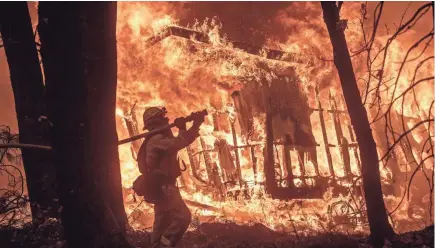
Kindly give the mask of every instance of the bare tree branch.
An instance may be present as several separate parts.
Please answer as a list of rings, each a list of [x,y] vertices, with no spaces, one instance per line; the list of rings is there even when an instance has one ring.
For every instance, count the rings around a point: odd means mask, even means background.
[[[401,139],[411,132],[419,126],[427,122],[432,122],[435,120],[433,119],[428,119],[419,122],[413,126],[413,127],[401,134],[398,138],[389,149],[387,153],[379,160],[381,160],[385,159],[389,152],[399,143]]]
[[[38,145],[28,144],[12,143],[8,143],[10,144],[0,144],[0,149],[3,148],[12,148],[29,149],[37,149],[49,150],[53,149],[49,146]]]

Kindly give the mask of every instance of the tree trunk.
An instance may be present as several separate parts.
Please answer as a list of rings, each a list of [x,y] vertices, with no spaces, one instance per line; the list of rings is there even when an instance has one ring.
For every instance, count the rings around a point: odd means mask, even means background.
[[[53,124],[53,149],[57,175],[59,180],[60,200],[62,207],[61,218],[65,231],[65,237],[70,247],[129,247],[124,235],[127,221],[123,203],[115,117],[117,71],[116,48],[116,2],[97,2],[51,3],[41,2],[39,6],[39,25],[38,29],[41,40],[41,51],[46,79],[49,113],[49,117]]]
[[[381,187],[380,174],[376,146],[370,126],[366,110],[363,105],[357,85],[344,33],[344,26],[340,25],[339,10],[335,2],[321,2],[324,20],[326,24],[333,48],[335,65],[338,71],[343,91],[343,94],[359,146],[361,157],[363,186],[367,209],[368,219],[370,225],[371,237],[376,245],[382,245],[385,238],[390,238],[395,234],[388,221],[388,217],[386,211]]]
[[[0,31],[3,41],[10,71],[11,82],[13,90],[19,130],[19,139],[21,143],[40,145],[49,145],[49,135],[44,126],[44,121],[39,117],[46,116],[43,98],[44,92],[44,85],[29,13],[26,2],[4,2],[0,4]],[[57,217],[57,196],[55,184],[55,174],[50,151],[30,149],[22,149],[22,157],[25,173],[33,220],[39,223],[48,217]]]

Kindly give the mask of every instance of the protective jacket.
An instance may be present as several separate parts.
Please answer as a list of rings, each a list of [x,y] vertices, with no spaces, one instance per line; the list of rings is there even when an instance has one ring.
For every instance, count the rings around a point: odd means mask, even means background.
[[[199,127],[195,126],[186,131],[180,130],[179,135],[175,137],[163,134],[157,134],[151,137],[145,142],[142,145],[139,151],[138,156],[139,170],[143,175],[147,166],[150,168],[154,168],[154,173],[163,177],[166,183],[171,184],[175,184],[176,178],[181,175],[181,172],[177,157],[178,151],[190,145],[199,135]]]

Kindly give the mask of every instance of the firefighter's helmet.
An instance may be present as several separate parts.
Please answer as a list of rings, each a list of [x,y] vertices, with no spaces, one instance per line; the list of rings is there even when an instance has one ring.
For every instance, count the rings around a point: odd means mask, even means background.
[[[148,107],[144,112],[143,116],[144,130],[147,129],[148,129],[150,123],[152,123],[156,118],[154,117],[165,116],[167,113],[167,111],[165,107]]]

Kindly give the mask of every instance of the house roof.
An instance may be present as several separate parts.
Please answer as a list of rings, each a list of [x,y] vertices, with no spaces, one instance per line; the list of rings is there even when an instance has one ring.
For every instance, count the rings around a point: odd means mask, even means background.
[[[269,49],[264,47],[256,46],[246,43],[235,41],[229,41],[232,45],[235,48],[250,54],[268,59],[286,62],[299,63],[307,63],[307,61],[302,59],[295,54],[290,53],[279,50]],[[145,47],[147,48],[152,46],[171,36],[174,36],[187,39],[192,39],[198,42],[206,43],[211,45],[211,42],[208,35],[204,33],[189,29],[181,27],[175,26],[170,26],[156,35],[151,37],[145,41]]]

